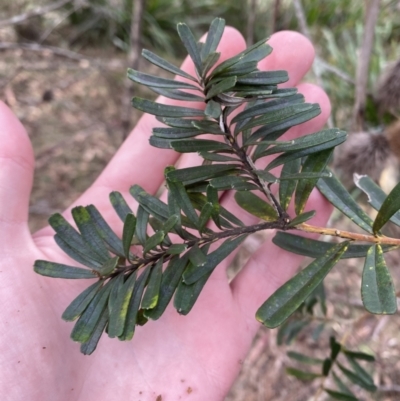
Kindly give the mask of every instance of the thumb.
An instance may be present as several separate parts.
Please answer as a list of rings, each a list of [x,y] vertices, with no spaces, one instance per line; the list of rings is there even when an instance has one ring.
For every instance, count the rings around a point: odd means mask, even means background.
[[[20,122],[8,107],[4,103],[0,101],[0,210],[0,238],[3,243],[12,240],[13,234],[20,230],[27,231],[28,212],[29,200],[32,185],[34,165],[34,159],[32,147],[26,131]]]

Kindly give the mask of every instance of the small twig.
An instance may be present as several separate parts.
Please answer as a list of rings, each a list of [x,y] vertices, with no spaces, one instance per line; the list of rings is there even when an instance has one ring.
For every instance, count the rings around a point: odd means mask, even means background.
[[[9,19],[4,20],[0,22],[0,29],[10,25],[18,24],[30,18],[42,15],[62,7],[67,4],[73,0],[60,0],[60,1],[41,7],[36,8],[31,11],[17,15]]]

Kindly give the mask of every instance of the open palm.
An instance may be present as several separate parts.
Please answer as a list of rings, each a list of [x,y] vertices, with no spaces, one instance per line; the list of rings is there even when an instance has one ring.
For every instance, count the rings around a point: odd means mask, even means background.
[[[73,298],[87,286],[87,281],[52,279],[35,274],[32,267],[36,258],[71,263],[70,259],[55,245],[52,229],[46,228],[31,236],[27,225],[28,207],[34,164],[31,145],[23,127],[7,107],[0,102],[0,302],[2,306],[0,325],[0,393],[9,401],[29,400],[33,401],[152,400],[174,401],[184,399],[207,401],[222,400],[232,384],[259,325],[254,318],[255,311],[270,294],[293,274],[300,260],[296,255],[286,253],[267,241],[253,256],[238,276],[229,284],[226,277],[226,269],[233,256],[224,261],[214,272],[191,313],[183,318],[171,306],[160,319],[137,329],[133,342],[121,342],[103,337],[97,351],[89,357],[80,354],[78,346],[68,338],[72,325],[61,321],[60,315]],[[129,200],[128,188],[136,182],[153,195],[162,184],[164,166],[177,163],[179,155],[175,152],[149,147],[148,138],[156,121],[152,116],[144,116],[99,178],[76,203],[82,205],[95,204],[117,233],[122,229],[108,201],[108,194],[114,190],[120,191]],[[305,38],[295,32],[282,32],[273,36],[269,42],[275,50],[268,58],[259,63],[259,69],[288,70],[290,79],[286,86],[297,86],[309,102],[319,102],[323,112],[316,119],[291,129],[286,136],[292,138],[321,129],[329,114],[329,102],[323,91],[311,84],[298,84],[311,65],[314,53],[312,46]],[[244,40],[236,30],[227,28],[218,50],[222,52],[221,61],[241,51],[245,46]],[[309,207],[318,210],[316,224],[324,224],[330,210],[318,193],[313,193]],[[254,219],[236,206],[227,192],[220,202],[248,224]],[[186,154],[179,158],[179,167],[193,165],[197,162],[196,155]],[[190,73],[193,69],[191,62],[186,59],[182,68]],[[64,216],[69,219],[69,211]]]

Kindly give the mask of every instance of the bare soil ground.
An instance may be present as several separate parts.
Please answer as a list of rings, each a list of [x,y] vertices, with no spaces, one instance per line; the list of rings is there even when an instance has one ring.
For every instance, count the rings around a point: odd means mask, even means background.
[[[49,54],[14,51],[1,52],[0,61],[0,97],[6,101],[25,125],[33,144],[37,165],[30,207],[30,228],[34,231],[44,226],[51,213],[62,210],[90,185],[110,159],[121,142],[120,107],[125,72],[124,58],[108,49],[97,49],[91,56],[106,60],[103,68],[95,68],[85,60],[78,62],[65,59]],[[286,356],[288,349],[323,358],[328,355],[328,336],[333,333],[348,347],[373,353],[377,359],[373,375],[376,383],[383,391],[370,395],[356,387],[352,389],[363,400],[395,401],[400,399],[400,316],[386,317],[369,315],[361,308],[359,292],[362,267],[360,260],[349,260],[340,264],[327,279],[328,315],[327,328],[316,343],[311,337],[311,328],[304,329],[293,343],[287,346],[276,346],[276,330],[269,331],[261,327],[247,358],[243,363],[242,372],[225,401],[299,401],[328,399],[323,394],[316,398],[320,381],[305,383],[287,375],[284,367],[298,366]],[[400,289],[399,255],[390,261],[397,285]],[[333,383],[324,383],[328,387],[334,387]]]

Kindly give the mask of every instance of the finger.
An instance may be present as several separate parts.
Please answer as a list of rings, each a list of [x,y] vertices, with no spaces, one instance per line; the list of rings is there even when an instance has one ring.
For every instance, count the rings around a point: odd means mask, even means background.
[[[0,205],[0,223],[3,229],[3,233],[1,243],[2,246],[16,236],[5,234],[6,229],[25,231],[28,235],[28,226],[27,228],[29,199],[33,180],[34,160],[32,147],[28,136],[23,126],[8,107],[2,102],[0,102]]]
[[[257,310],[268,297],[278,288],[293,276],[302,261],[303,257],[286,251],[274,245],[271,241],[273,234],[271,233],[269,238],[250,259],[244,268],[232,282],[231,285],[233,296],[243,314],[243,317],[249,325],[249,329],[255,331],[259,327],[259,323],[255,321],[254,317]],[[332,210],[331,206],[321,194],[317,191],[313,191],[308,204],[311,209],[317,210],[317,214],[310,222],[315,225],[324,226],[328,220]]]

